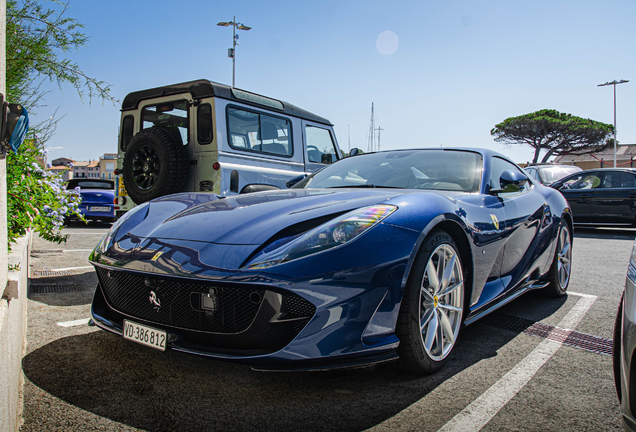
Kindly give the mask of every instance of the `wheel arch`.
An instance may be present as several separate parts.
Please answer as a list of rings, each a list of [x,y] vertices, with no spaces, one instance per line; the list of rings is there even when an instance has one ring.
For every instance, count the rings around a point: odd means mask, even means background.
[[[453,239],[458,247],[465,273],[464,278],[464,285],[465,289],[464,294],[464,317],[466,316],[472,295],[473,287],[473,263],[471,249],[469,241],[467,237],[465,229],[457,222],[447,218],[435,226],[434,229],[441,229],[448,233]]]

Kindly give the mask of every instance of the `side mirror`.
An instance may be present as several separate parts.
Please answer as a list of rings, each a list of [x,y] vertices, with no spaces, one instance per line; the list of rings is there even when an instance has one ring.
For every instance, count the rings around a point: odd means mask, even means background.
[[[492,194],[520,192],[527,183],[528,179],[524,174],[518,171],[514,170],[506,170],[501,174],[500,179],[500,183],[501,189],[491,189],[490,192]]]
[[[351,149],[349,156],[355,156],[363,153],[364,152],[360,149],[358,148],[355,148]]]
[[[29,122],[27,110],[22,105],[16,104],[10,104],[4,100],[4,96],[0,94],[0,142],[5,149],[16,152],[26,137],[29,127]]]
[[[321,159],[321,163],[326,164],[332,164],[336,159],[337,161],[336,156],[335,154],[328,153],[326,154],[322,154]]]
[[[302,180],[307,177],[307,174],[303,174],[289,180],[286,184],[287,188],[290,188]]]

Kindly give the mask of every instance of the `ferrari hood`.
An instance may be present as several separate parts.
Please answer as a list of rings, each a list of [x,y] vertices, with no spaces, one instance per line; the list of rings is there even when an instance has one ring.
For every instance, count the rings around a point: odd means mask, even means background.
[[[221,198],[211,194],[176,194],[151,201],[147,206],[144,219],[132,226],[125,222],[121,227],[132,236],[143,238],[159,238],[233,245],[260,245],[281,230],[294,224],[325,216],[336,215],[358,208],[384,202],[404,194],[404,190],[395,191],[388,189],[377,190],[327,189],[321,190],[299,189],[297,190],[271,191]],[[142,218],[135,215],[134,219],[138,221]]]

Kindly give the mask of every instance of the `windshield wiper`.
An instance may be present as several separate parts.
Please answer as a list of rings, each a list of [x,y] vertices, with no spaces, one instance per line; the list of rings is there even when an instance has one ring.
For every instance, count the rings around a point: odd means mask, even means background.
[[[361,185],[356,185],[338,186],[328,187],[331,188],[391,188],[404,189],[403,187],[393,186],[378,185],[370,184],[363,184]]]
[[[331,188],[375,188],[376,186],[372,184],[363,184],[359,185],[352,185],[338,186],[328,187]]]

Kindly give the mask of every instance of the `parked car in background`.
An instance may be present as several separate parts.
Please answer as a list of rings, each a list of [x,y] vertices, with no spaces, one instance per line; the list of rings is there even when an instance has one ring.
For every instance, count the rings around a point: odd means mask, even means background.
[[[92,320],[98,327],[161,351],[169,349],[249,364],[257,370],[321,369],[352,367],[397,360],[404,371],[420,374],[434,373],[449,360],[461,329],[529,290],[541,290],[550,297],[565,295],[571,270],[572,220],[566,200],[555,190],[537,186],[515,163],[490,150],[436,148],[371,153],[345,158],[298,182],[290,189],[265,191],[224,197],[213,193],[181,193],[158,198],[134,208],[119,219],[99,243],[88,260],[96,267],[98,282],[92,305]]]
[[[575,224],[619,225],[634,225],[636,218],[636,169],[628,168],[608,168],[581,171],[561,179],[550,185],[562,193],[568,201],[573,212]]]
[[[67,182],[67,189],[75,189],[79,187],[79,191],[82,199],[79,209],[84,216],[86,220],[98,220],[106,222],[110,222],[115,220],[114,205],[114,181],[110,180],[92,179],[72,179]],[[71,220],[67,218],[67,222]]]
[[[582,170],[580,167],[574,165],[556,164],[546,163],[544,164],[529,164],[524,168],[527,173],[544,185],[548,186],[564,177]]]
[[[636,367],[634,353],[636,349],[636,323],[634,319],[636,311],[636,243],[635,241],[628,267],[624,293],[619,306],[614,328],[613,347],[613,366],[616,389],[620,404],[620,409],[623,419],[625,431],[636,432],[636,395],[634,391],[636,387]]]

